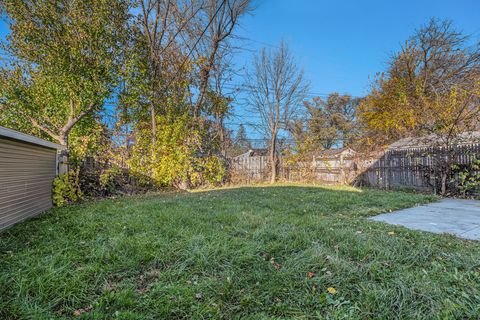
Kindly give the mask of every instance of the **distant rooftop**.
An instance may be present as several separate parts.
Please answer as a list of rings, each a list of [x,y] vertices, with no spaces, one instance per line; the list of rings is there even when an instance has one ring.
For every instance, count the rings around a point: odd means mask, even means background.
[[[407,138],[401,139],[391,144],[388,148],[388,150],[402,150],[416,148],[425,148],[437,146],[441,141],[442,137],[438,135],[433,134],[421,137]],[[465,132],[455,137],[454,144],[457,145],[464,145],[480,143],[480,131],[472,131],[468,132]]]
[[[340,157],[341,155],[346,156],[350,156],[356,154],[356,153],[353,149],[349,148],[339,148],[337,149],[329,149],[323,150],[316,152],[315,151],[313,155],[317,157],[334,158]]]
[[[268,149],[260,148],[253,148],[248,151],[242,154],[236,156],[233,158],[247,157],[260,156],[264,156],[268,155]]]

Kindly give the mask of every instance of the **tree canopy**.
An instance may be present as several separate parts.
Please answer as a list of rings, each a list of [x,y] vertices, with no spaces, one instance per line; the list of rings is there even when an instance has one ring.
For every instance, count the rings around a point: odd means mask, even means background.
[[[2,12],[8,16],[11,32],[3,46],[10,59],[8,65],[0,70],[0,82],[2,115],[1,124],[14,126],[27,132],[41,135],[62,144],[67,144],[69,134],[75,125],[102,108],[106,99],[112,95],[118,79],[119,63],[122,47],[122,36],[128,16],[129,3],[123,0],[107,1],[32,1],[6,0],[2,3]],[[93,127],[91,124],[85,128]]]
[[[453,143],[457,133],[478,129],[479,115],[480,44],[471,44],[471,38],[456,30],[450,21],[443,21],[432,19],[429,23],[417,30],[392,57],[388,65],[388,71],[378,76],[372,87],[372,90],[359,108],[359,119],[365,131],[365,138],[372,144],[381,145],[404,137],[437,134],[443,143]]]

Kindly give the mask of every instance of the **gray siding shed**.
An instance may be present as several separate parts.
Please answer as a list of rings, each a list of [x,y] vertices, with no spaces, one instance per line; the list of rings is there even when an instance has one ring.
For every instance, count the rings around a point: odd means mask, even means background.
[[[31,136],[20,133],[16,131],[0,127],[0,229],[5,228],[49,209],[52,207],[52,183],[57,173],[57,150],[62,149],[62,146]]]

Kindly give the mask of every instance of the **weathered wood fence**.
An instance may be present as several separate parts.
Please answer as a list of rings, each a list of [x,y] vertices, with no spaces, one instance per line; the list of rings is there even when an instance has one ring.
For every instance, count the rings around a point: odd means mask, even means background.
[[[463,170],[471,170],[474,161],[480,159],[480,144],[458,146],[450,149],[442,148],[414,148],[402,150],[388,150],[377,156],[365,155],[358,155],[354,157],[320,158],[313,158],[309,161],[298,162],[294,164],[287,163],[283,157],[279,159],[279,179],[285,181],[313,181],[330,184],[350,184],[384,189],[405,188],[434,192],[438,192],[440,163],[445,162],[445,157],[450,157],[450,163],[456,165],[459,170],[450,172],[448,182],[450,189],[458,186],[460,177],[459,172]],[[269,157],[265,156],[253,156],[240,159],[232,163],[232,177],[235,182],[247,183],[268,181],[270,173]],[[471,175],[480,175],[479,171],[470,171]]]
[[[315,181],[327,184],[348,184],[356,175],[357,167],[355,163],[355,159],[351,157],[325,158],[318,158],[314,157],[309,161],[301,161],[293,163],[280,156],[278,178],[284,181]],[[268,156],[254,156],[250,157],[246,157],[233,160],[231,166],[231,176],[233,181],[237,183],[252,183],[265,181],[269,180],[271,170]]]
[[[385,152],[380,158],[371,160],[369,165],[365,165],[365,170],[361,173],[357,179],[358,183],[371,187],[390,189],[399,188],[410,188],[418,190],[437,192],[439,187],[442,165],[448,164],[454,165],[459,169],[450,171],[447,179],[447,183],[451,189],[455,189],[460,183],[460,172],[467,170],[471,176],[480,174],[477,170],[472,169],[474,162],[480,159],[480,144],[467,145],[457,146],[449,149],[440,147],[420,148],[412,148],[404,150],[390,150]]]

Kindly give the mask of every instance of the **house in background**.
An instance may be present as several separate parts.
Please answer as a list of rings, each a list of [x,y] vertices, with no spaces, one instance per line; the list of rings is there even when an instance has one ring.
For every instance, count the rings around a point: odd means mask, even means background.
[[[0,229],[7,227],[52,208],[52,183],[56,176],[63,170],[65,159],[59,152],[66,147],[6,128],[0,126]]]
[[[353,149],[349,148],[340,148],[338,149],[328,149],[319,151],[312,154],[312,159],[314,167],[320,167],[325,168],[338,167],[342,166],[347,161],[354,157],[357,153]]]
[[[260,149],[252,149],[231,159],[231,166],[233,170],[243,176],[248,180],[263,180],[267,178],[268,174],[269,158],[269,154],[268,149],[262,148]]]
[[[246,152],[232,158],[235,161],[239,161],[239,160],[253,157],[258,156],[268,156],[268,149],[264,148],[258,148],[254,149],[251,149]]]

